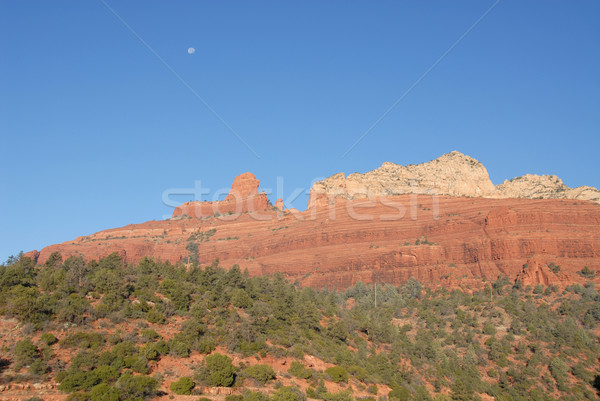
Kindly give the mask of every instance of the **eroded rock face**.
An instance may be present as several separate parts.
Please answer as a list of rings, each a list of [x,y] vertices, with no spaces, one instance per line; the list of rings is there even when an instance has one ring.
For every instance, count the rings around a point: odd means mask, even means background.
[[[246,172],[235,177],[233,184],[229,193],[225,199],[226,201],[238,199],[243,199],[258,195],[259,180],[250,172]]]
[[[461,287],[468,290],[482,286],[485,280],[495,280],[500,274],[528,285],[566,285],[587,280],[576,273],[585,266],[593,270],[600,270],[600,207],[594,197],[597,190],[587,187],[568,189],[558,178],[527,176],[494,188],[482,164],[456,151],[430,162],[415,166],[399,166],[388,162],[370,173],[345,176],[341,173],[314,184],[307,211],[287,210],[279,200],[273,208],[264,193],[258,193],[259,182],[251,173],[236,176],[229,195],[220,202],[188,202],[175,209],[172,219],[127,226],[104,231],[26,254],[43,264],[53,252],[60,252],[64,258],[78,254],[87,259],[98,259],[117,251],[128,262],[136,262],[145,257],[188,264],[196,259],[202,266],[219,259],[225,268],[237,264],[252,275],[272,274],[278,271],[305,286],[345,288],[360,281],[400,284],[413,277],[431,286]],[[561,192],[589,200],[559,199]],[[563,266],[560,271],[554,271],[547,266],[551,263]],[[591,279],[600,285],[600,274]],[[528,199],[546,197],[552,199]]]
[[[200,201],[187,202],[176,208],[173,213],[172,218],[183,218],[187,217],[200,218],[205,218],[217,215],[238,215],[244,213],[260,213],[270,208],[268,199],[265,193],[258,193],[259,182],[252,173],[247,172],[236,177],[228,194],[223,201],[207,202],[198,202]]]
[[[398,285],[413,277],[431,286],[476,288],[504,274],[514,281],[520,277],[523,282],[564,285],[586,280],[575,273],[586,266],[593,270],[600,270],[600,206],[586,201],[466,198],[402,195],[388,198],[372,203],[368,200],[337,198],[332,204],[322,205],[296,214],[271,208],[263,212],[260,220],[250,213],[244,213],[232,219],[228,216],[153,221],[104,231],[68,242],[44,248],[39,255],[38,262],[42,263],[55,251],[61,252],[65,258],[72,255],[81,255],[88,259],[97,259],[117,251],[129,262],[135,262],[146,256],[157,259],[188,263],[192,255],[189,244],[194,243],[197,250],[194,256],[204,266],[219,258],[222,266],[227,267],[237,264],[252,275],[272,274],[278,271],[304,286],[345,288],[359,282],[386,282]],[[561,274],[555,274],[528,261],[535,256],[541,257],[543,266],[552,262],[562,266]],[[600,284],[600,279],[597,275],[593,280]]]
[[[592,187],[584,186],[571,189],[565,185],[561,179],[553,175],[543,175],[541,176],[528,174],[523,176],[514,178],[496,186],[498,193],[498,197],[509,198],[549,199],[570,199],[587,200],[600,203],[600,191]]]
[[[384,197],[403,194],[428,194],[447,195],[459,197],[550,199],[564,199],[587,200],[600,204],[600,191],[592,187],[584,186],[572,189],[566,186],[558,177],[547,175],[539,176],[530,174],[508,180],[498,186],[494,186],[485,167],[479,161],[455,151],[428,162],[420,164],[403,166],[387,162],[377,169],[363,174],[355,173],[345,177],[344,173],[339,173],[314,184],[310,196],[310,206],[325,202],[324,198],[344,197],[350,199],[365,197]]]
[[[351,174],[346,178],[340,173],[314,184],[311,191],[314,198],[323,194],[346,197],[350,199],[365,197],[382,197],[405,194],[431,194],[457,196],[482,197],[492,197],[496,190],[489,177],[487,170],[480,162],[459,152],[454,151],[429,162],[421,164],[404,166],[386,162],[378,169],[362,174],[357,173]]]
[[[540,284],[544,286],[557,285],[555,286],[563,287],[571,283],[568,274],[560,271],[560,266],[554,271],[551,270],[549,266],[553,266],[554,262],[544,255],[536,255],[536,256],[529,258],[516,278],[518,280],[525,286],[534,286]]]

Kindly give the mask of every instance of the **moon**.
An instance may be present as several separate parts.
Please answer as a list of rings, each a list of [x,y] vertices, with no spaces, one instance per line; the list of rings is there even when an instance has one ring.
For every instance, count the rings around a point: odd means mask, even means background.
[[[190,47],[187,51],[190,55],[195,53],[196,50],[194,49],[196,48]]]

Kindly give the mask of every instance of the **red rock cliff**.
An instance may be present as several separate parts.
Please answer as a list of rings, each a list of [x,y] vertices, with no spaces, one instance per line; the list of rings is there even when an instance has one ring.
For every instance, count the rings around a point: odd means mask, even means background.
[[[563,285],[586,280],[576,273],[585,266],[594,270],[600,270],[600,192],[590,187],[568,188],[555,176],[525,176],[494,187],[484,166],[476,160],[456,151],[427,163],[405,166],[388,163],[370,173],[345,175],[341,173],[314,184],[307,211],[285,210],[281,200],[273,208],[264,193],[258,193],[259,181],[249,172],[235,178],[231,190],[224,200],[212,202],[188,202],[176,208],[170,221],[155,221],[108,230],[44,249],[38,254],[29,254],[43,263],[52,252],[59,251],[66,256],[79,254],[89,259],[97,259],[117,251],[130,263],[148,256],[177,263],[196,260],[205,265],[218,258],[226,268],[236,263],[256,275],[280,271],[304,285],[346,287],[359,281],[401,283],[413,277],[431,285],[475,287],[502,274],[526,284]],[[547,267],[550,263],[562,266],[560,272]]]
[[[519,278],[526,284],[562,285],[585,281],[577,272],[585,266],[600,271],[600,206],[588,201],[556,200],[463,198],[446,196],[406,195],[382,198],[375,201],[338,198],[325,202],[316,202],[314,207],[304,212],[292,212],[269,207],[265,194],[257,194],[258,183],[252,175],[245,174],[234,182],[233,190],[238,190],[243,203],[242,214],[222,215],[231,210],[228,198],[215,204],[221,216],[214,216],[212,203],[207,210],[206,201],[183,204],[169,221],[155,221],[108,230],[42,249],[37,262],[44,262],[53,251],[61,252],[65,257],[78,254],[88,259],[97,259],[113,252],[120,252],[129,263],[148,256],[173,262],[188,262],[196,257],[200,263],[207,264],[218,258],[225,267],[237,264],[254,275],[269,274],[279,271],[306,286],[343,288],[360,281],[399,284],[413,277],[431,285],[472,288],[503,274],[514,280]],[[554,273],[546,267],[552,262],[562,266],[560,273]],[[197,254],[192,254],[188,245],[193,242],[197,248]]]

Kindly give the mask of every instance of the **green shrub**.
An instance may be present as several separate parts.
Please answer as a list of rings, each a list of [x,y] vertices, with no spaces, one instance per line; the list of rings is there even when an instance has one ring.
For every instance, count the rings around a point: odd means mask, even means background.
[[[245,390],[243,394],[244,401],[270,401],[270,400],[269,396],[260,392],[256,392],[248,390]]]
[[[533,294],[540,295],[538,294],[543,294],[545,289],[543,285],[539,284],[538,284],[534,287],[533,292]]]
[[[370,376],[368,370],[360,366],[354,365],[353,365],[348,368],[348,373],[353,376],[358,380],[363,382],[367,380]]]
[[[178,395],[190,395],[193,388],[194,388],[195,384],[191,378],[187,377],[183,377],[178,380],[170,384],[170,390],[174,393]]]
[[[301,344],[295,344],[287,351],[288,356],[293,358],[302,359],[304,356],[304,350]]]
[[[474,399],[473,395],[474,393],[474,385],[471,380],[460,375],[455,381],[451,387],[451,399],[457,401],[470,401]]]
[[[554,357],[551,361],[549,365],[549,369],[558,386],[561,391],[565,390],[566,381],[569,370],[568,366],[562,359],[558,357]]]
[[[148,341],[149,340],[155,340],[161,338],[161,336],[153,329],[145,329],[140,333],[142,337],[143,338]]]
[[[116,384],[116,387],[119,391],[120,399],[130,400],[147,399],[151,398],[157,395],[158,381],[150,376],[137,375],[135,376],[128,372],[125,372],[119,379]]]
[[[580,363],[576,364],[571,370],[571,373],[578,378],[586,382],[592,383],[590,382],[592,382],[594,378],[592,374],[585,368],[584,364],[580,362]]]
[[[331,324],[326,330],[327,335],[336,340],[341,342],[345,342],[348,336],[346,325],[343,321],[337,321]]]
[[[88,393],[82,392],[77,392],[70,394],[66,399],[66,401],[88,401],[90,400],[90,396]]]
[[[189,357],[190,353],[190,347],[185,343],[181,341],[176,340],[172,340],[168,343],[169,349],[169,355],[176,357],[182,358],[186,358]]]
[[[102,365],[95,369],[87,371],[79,370],[79,368],[72,365],[68,370],[60,373],[56,378],[60,383],[58,388],[62,391],[69,392],[81,390],[88,390],[101,383],[111,383],[119,377],[119,370],[113,367]]]
[[[244,396],[240,395],[228,395],[225,397],[225,401],[244,401]]]
[[[0,291],[7,293],[3,295],[9,298],[10,302],[1,301],[0,304],[3,309],[2,313],[10,315],[31,323],[40,323],[51,318],[53,305],[48,296],[40,293],[38,289],[34,287],[26,287],[22,285],[14,285]]]
[[[200,366],[197,371],[198,380],[212,386],[229,387],[233,385],[235,378],[235,369],[232,364],[231,360],[228,356],[216,353],[206,357],[203,365]]]
[[[87,350],[83,350],[73,357],[71,361],[70,370],[91,370],[97,364],[98,358],[94,353]]]
[[[162,356],[169,354],[169,349],[167,343],[162,339],[154,343],[149,343],[139,351],[144,356],[149,360],[158,360]]]
[[[130,341],[124,341],[118,343],[113,346],[112,351],[113,355],[124,359],[128,357],[135,356],[139,353],[134,343]]]
[[[118,378],[120,374],[119,370],[111,366],[102,365],[93,370],[93,372],[100,381],[105,383],[109,383],[114,381]]]
[[[577,273],[586,278],[591,278],[595,276],[596,274],[596,272],[590,269],[589,268],[588,266],[584,266],[584,268],[580,271],[577,272]]]
[[[39,357],[39,351],[37,347],[32,343],[31,339],[27,338],[16,343],[15,354],[15,358],[16,366],[19,367],[30,365],[32,363]]]
[[[46,363],[41,359],[37,359],[29,365],[29,373],[33,374],[34,375],[42,375],[48,372],[49,369]]]
[[[90,392],[90,401],[119,401],[119,393],[117,389],[111,386],[106,383],[100,383],[92,388]]]
[[[216,343],[213,339],[207,338],[206,339],[205,337],[195,342],[195,350],[203,354],[209,354],[213,351],[214,351],[216,347]]]
[[[354,401],[354,399],[351,395],[351,391],[349,390],[345,390],[347,391],[343,391],[336,393],[331,393],[327,392],[322,395],[321,398],[325,401]]]
[[[556,274],[557,273],[561,270],[561,266],[556,264],[552,262],[548,265],[548,267],[552,272]]]
[[[247,292],[242,289],[235,289],[232,294],[231,299],[232,304],[236,307],[246,309],[251,307],[252,305],[252,300],[248,294],[247,293]]]
[[[148,366],[148,359],[143,356],[133,356],[126,359],[126,366],[129,366],[134,372],[143,374],[147,374],[151,371]]]
[[[429,391],[426,386],[422,385],[421,385],[417,387],[412,399],[414,400],[423,401],[431,401],[433,400]]]
[[[496,328],[490,322],[486,322],[483,326],[482,330],[483,334],[489,335],[493,335],[496,334]]]
[[[288,368],[288,373],[296,377],[304,379],[309,379],[311,378],[313,373],[311,369],[307,368],[305,368],[303,364],[297,361],[292,361],[289,370]]]
[[[49,346],[56,344],[58,341],[58,340],[53,334],[49,333],[43,333],[41,336],[41,341],[45,344]]]
[[[101,334],[93,332],[77,332],[60,341],[60,346],[63,348],[95,348],[99,347],[103,345],[105,341],[104,337]]]
[[[245,377],[250,378],[263,385],[267,383],[267,382],[276,378],[275,372],[271,366],[262,364],[257,364],[247,368],[242,371],[242,375]]]
[[[86,390],[90,389],[101,382],[97,375],[92,371],[69,370],[59,377],[58,375],[56,379],[60,381],[59,390],[66,392],[71,392],[81,390]]]
[[[400,386],[395,388],[387,394],[390,401],[394,400],[401,401],[405,401],[409,400],[411,395],[409,390],[405,387],[404,386]]]
[[[343,382],[347,383],[349,378],[348,372],[342,367],[338,366],[334,366],[336,367],[331,367],[326,369],[325,372],[331,379],[333,381],[337,383],[342,382]]]
[[[160,312],[155,309],[151,309],[146,315],[146,319],[147,319],[149,323],[159,324],[163,324],[166,323],[166,318],[164,314]]]
[[[73,293],[67,297],[60,300],[58,303],[57,319],[60,321],[65,322],[80,324],[84,322],[84,318],[89,309],[89,301],[77,293]]]
[[[302,391],[296,387],[286,386],[287,387],[282,387],[277,390],[273,395],[271,399],[273,401],[305,401],[306,397]]]

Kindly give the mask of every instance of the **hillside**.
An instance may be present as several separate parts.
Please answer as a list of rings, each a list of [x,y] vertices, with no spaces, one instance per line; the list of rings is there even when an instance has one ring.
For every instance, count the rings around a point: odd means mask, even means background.
[[[251,278],[236,267],[226,271],[215,264],[201,268],[194,263],[189,269],[147,259],[126,266],[117,254],[87,264],[80,256],[66,259],[55,253],[40,267],[27,257],[13,259],[0,267],[0,400],[20,400],[119,401],[148,399],[230,401],[304,401],[308,398],[326,401],[483,400],[594,400],[600,387],[599,346],[600,295],[591,282],[567,286],[563,292],[554,286],[512,284],[505,276],[487,284],[481,291],[426,290],[415,278],[400,286],[359,284],[339,293],[302,288],[289,283],[279,274]]]
[[[120,401],[153,399],[191,401],[322,401],[575,400],[597,400],[600,383],[600,295],[595,287],[600,280],[600,207],[594,200],[595,188],[570,189],[553,177],[524,177],[493,187],[482,164],[455,151],[427,164],[403,167],[386,163],[380,169],[361,175],[336,175],[313,185],[307,211],[287,210],[280,200],[273,207],[251,172],[236,177],[228,197],[218,202],[187,202],[176,208],[170,219],[111,229],[15,257],[0,266],[0,399],[13,400]]]

